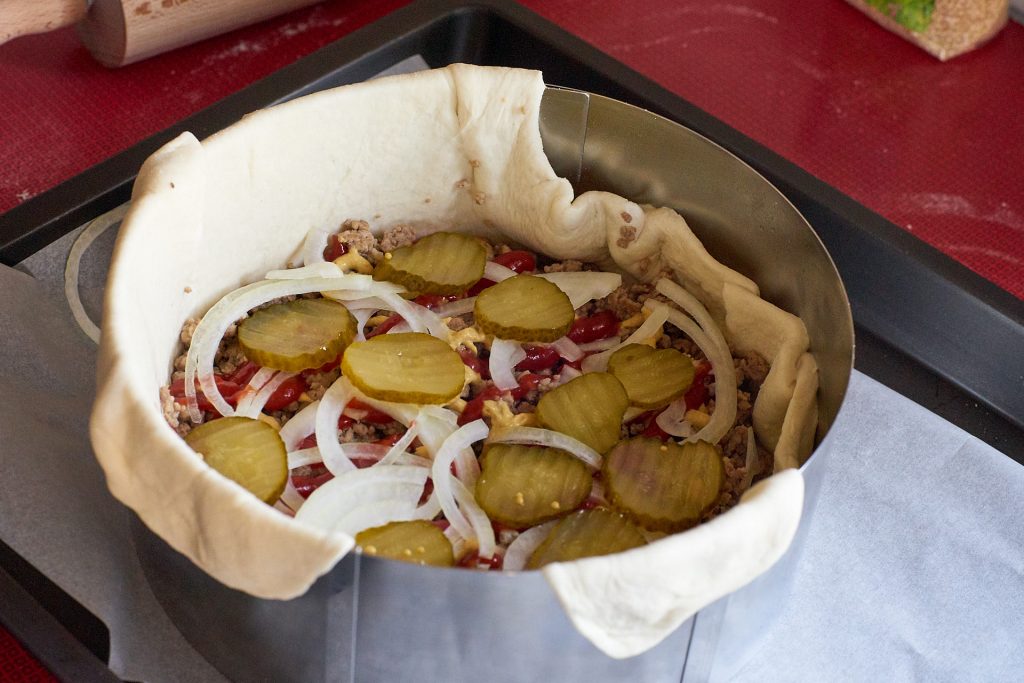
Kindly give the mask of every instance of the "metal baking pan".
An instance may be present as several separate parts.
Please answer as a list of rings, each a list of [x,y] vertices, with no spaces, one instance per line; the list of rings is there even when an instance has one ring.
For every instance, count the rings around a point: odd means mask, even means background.
[[[11,210],[0,216],[0,261],[12,266],[56,239],[128,199],[133,178],[144,158],[182,131],[190,130],[202,138],[232,123],[247,112],[323,88],[362,80],[404,59],[420,54],[433,67],[457,61],[541,69],[549,82],[595,92],[644,107],[694,129],[739,156],[779,187],[813,224],[835,260],[849,292],[857,331],[857,368],[967,430],[1019,462],[1024,462],[1024,361],[1024,304],[874,213],[711,116],[518,5],[497,0],[469,3],[421,0],[334,43]],[[30,641],[30,650],[54,671],[67,654]],[[66,625],[76,612],[70,600],[47,600],[51,612]],[[17,624],[4,588],[0,585],[0,615],[7,624]],[[28,577],[19,581],[37,600],[45,589],[39,580]],[[0,566],[10,568],[10,556],[0,556]],[[103,647],[92,647],[102,659]]]

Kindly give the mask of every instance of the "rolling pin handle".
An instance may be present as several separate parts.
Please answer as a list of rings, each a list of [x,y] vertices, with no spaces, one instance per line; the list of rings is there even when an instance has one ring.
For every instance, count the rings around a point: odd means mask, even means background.
[[[21,36],[47,32],[76,24],[86,16],[91,0],[0,0],[0,45]]]

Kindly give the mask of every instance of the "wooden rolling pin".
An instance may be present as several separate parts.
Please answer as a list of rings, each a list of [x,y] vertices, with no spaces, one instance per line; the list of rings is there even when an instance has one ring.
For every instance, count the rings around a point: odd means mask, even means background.
[[[75,25],[81,40],[97,60],[108,66],[121,66],[222,33],[258,22],[298,8],[313,4],[320,0],[0,0],[0,44],[18,36],[44,32],[68,26]]]

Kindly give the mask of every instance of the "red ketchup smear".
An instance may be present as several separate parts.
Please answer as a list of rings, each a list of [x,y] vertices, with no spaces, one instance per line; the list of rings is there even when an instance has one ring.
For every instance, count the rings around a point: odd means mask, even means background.
[[[237,404],[237,395],[243,387],[220,375],[214,375],[214,379],[218,389],[227,403],[233,407]],[[187,405],[184,388],[184,379],[176,379],[170,385],[168,390],[177,403]],[[204,395],[197,380],[196,385],[196,395],[198,406],[201,411],[213,413],[219,418],[220,414]]]
[[[478,568],[501,569],[503,562],[503,556],[495,555],[493,557],[486,559],[481,558],[478,552],[472,552],[461,558],[457,564],[459,567],[468,568]]]
[[[263,410],[270,411],[282,410],[290,404],[298,400],[302,393],[306,391],[308,387],[302,375],[296,375],[283,382],[275,391],[268,400]]]
[[[551,369],[556,365],[560,358],[558,351],[554,347],[546,346],[527,345],[523,347],[526,353],[526,357],[515,366],[515,370],[520,371],[538,371]]]
[[[467,403],[457,422],[460,426],[481,418],[484,401],[496,400],[504,393],[494,385],[490,385],[479,394]],[[550,377],[531,373],[524,373],[519,379],[519,386],[508,392],[514,400],[520,400],[530,391],[536,388],[541,381]]]
[[[307,475],[292,475],[292,483],[300,495],[304,498],[308,498],[314,491],[325,483],[333,478],[333,474],[329,472],[323,464],[310,465],[312,472]]]
[[[503,254],[497,255],[491,260],[512,270],[517,273],[532,272],[536,269],[536,258],[531,252],[523,250],[513,250]],[[467,291],[467,296],[475,296],[485,289],[495,284],[495,282],[485,278],[480,280]]]
[[[247,385],[260,368],[255,362],[247,360],[232,373],[227,376],[227,379],[241,387]]]
[[[593,315],[576,319],[567,335],[570,340],[578,344],[591,342],[619,335],[620,322],[613,312],[605,309]]]
[[[460,346],[458,352],[464,364],[469,367],[483,379],[490,379],[489,365],[482,359],[464,346]]]
[[[348,250],[347,244],[342,243],[338,234],[331,234],[328,238],[327,245],[323,252],[323,256],[326,261],[332,261],[346,254]]]

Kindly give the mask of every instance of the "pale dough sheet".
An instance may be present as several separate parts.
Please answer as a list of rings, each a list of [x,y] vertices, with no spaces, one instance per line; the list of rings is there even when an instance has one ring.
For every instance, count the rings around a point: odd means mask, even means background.
[[[778,445],[777,464],[796,465],[809,446],[817,381],[802,322],[757,297],[757,285],[714,260],[674,211],[642,207],[610,193],[590,192],[575,199],[568,181],[556,177],[541,148],[538,121],[543,82],[538,72],[457,65],[444,69],[383,79],[320,93],[252,114],[202,143],[185,133],[148,159],[135,184],[131,209],[117,242],[106,295],[96,401],[91,423],[92,442],[112,492],[163,538],[225,584],[261,597],[288,598],[302,593],[354,546],[352,537],[314,531],[273,510],[205,466],[163,421],[157,394],[169,375],[182,321],[201,314],[222,295],[295,258],[307,231],[335,227],[347,218],[365,218],[376,231],[402,222],[424,230],[459,228],[512,240],[549,255],[609,262],[639,277],[653,278],[666,266],[711,309],[736,347],[761,350],[774,366],[755,407],[755,428],[766,444]],[[694,610],[750,581],[783,553],[796,527],[803,501],[800,474],[793,471],[764,481],[753,498],[711,523],[622,556],[594,559],[546,572],[551,584],[580,630],[605,652],[618,657],[639,653],[657,643]],[[627,215],[638,239],[626,249],[614,246]],[[606,585],[623,586],[622,600],[609,602],[601,589]]]

